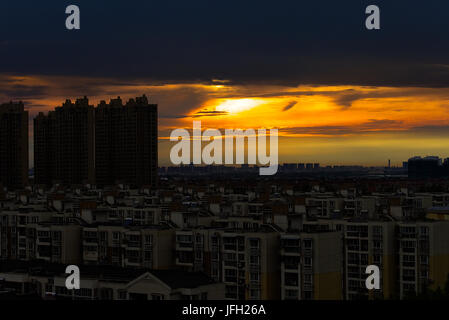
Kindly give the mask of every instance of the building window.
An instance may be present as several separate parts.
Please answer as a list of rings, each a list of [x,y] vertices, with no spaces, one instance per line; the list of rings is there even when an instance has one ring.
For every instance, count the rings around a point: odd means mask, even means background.
[[[250,239],[249,244],[251,249],[258,249],[260,244],[260,243],[259,239]]]
[[[250,264],[257,265],[261,264],[260,263],[260,256],[250,256]]]
[[[429,228],[425,226],[421,227],[420,228],[420,233],[423,235],[428,235],[429,233]]]
[[[253,299],[260,299],[260,290],[256,289],[251,289],[250,292],[250,298]]]
[[[260,279],[260,274],[257,272],[251,272],[250,275],[250,281],[259,281]]]
[[[312,284],[312,275],[310,274],[304,274],[304,284],[310,284],[308,285]]]
[[[420,260],[421,264],[428,264],[429,262],[429,256],[423,255],[421,255]]]
[[[303,245],[305,249],[311,249],[312,247],[312,239],[306,239],[303,241]]]
[[[124,290],[118,290],[118,299],[122,300],[126,300],[127,298],[127,292]]]
[[[309,257],[304,257],[304,266],[311,267],[312,263],[312,259]]]

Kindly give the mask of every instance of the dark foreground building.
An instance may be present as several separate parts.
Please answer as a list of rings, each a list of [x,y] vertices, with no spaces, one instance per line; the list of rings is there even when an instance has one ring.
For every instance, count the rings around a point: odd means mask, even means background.
[[[148,103],[148,98],[144,95],[135,99],[130,99],[124,106],[120,97],[111,100],[109,104],[102,100],[95,110],[95,157],[96,183],[99,186],[112,185],[118,182],[123,182],[132,186],[155,185],[157,178],[157,105]]]
[[[35,180],[36,184],[51,185],[55,183],[74,184],[94,183],[102,187],[122,182],[135,187],[140,187],[146,185],[155,185],[157,180],[157,105],[148,103],[148,98],[144,95],[123,104],[120,98],[112,99],[108,105],[104,100],[95,108],[89,104],[87,98],[77,99],[74,104],[69,100],[46,115],[40,113],[34,120]]]
[[[28,180],[28,162],[29,158],[28,151],[28,111],[24,111],[24,106],[22,102],[16,103],[12,103],[0,104],[0,184],[10,189],[21,188],[27,184]]]
[[[73,104],[69,99],[60,107],[55,108],[55,110],[49,112],[46,117],[42,112],[34,119],[34,127],[35,183],[50,185],[54,183],[73,184],[94,183],[94,107],[88,104],[88,99],[85,97],[81,99],[77,99]]]
[[[418,156],[409,159],[407,165],[409,178],[415,179],[428,178],[434,178],[449,177],[449,163],[448,159],[443,160],[436,156],[428,156],[423,158]]]

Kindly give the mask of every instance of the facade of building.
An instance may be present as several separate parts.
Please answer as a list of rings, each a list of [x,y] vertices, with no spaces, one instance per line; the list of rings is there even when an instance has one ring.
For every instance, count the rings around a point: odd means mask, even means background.
[[[98,300],[219,300],[224,299],[224,284],[215,282],[203,273],[190,273],[177,270],[159,270],[137,269],[128,270],[120,268],[99,268],[85,266],[80,269],[81,276],[80,289],[74,290],[67,290],[65,283],[67,276],[64,272],[65,266],[57,264],[38,265],[28,264],[21,264],[16,266],[6,267],[0,267],[0,290],[14,293],[18,296],[25,295],[35,295],[43,299]]]
[[[16,103],[12,103],[0,104],[0,184],[9,189],[20,189],[24,187],[28,184],[29,151],[28,150],[28,111],[24,111],[24,106],[22,102]]]
[[[117,181],[139,187],[143,185],[156,185],[157,179],[157,105],[148,103],[148,98],[144,95],[135,99],[130,99],[124,106],[120,97],[111,100],[107,105],[103,100],[95,110],[95,160],[96,182],[97,186],[114,185]]]
[[[55,183],[70,184],[94,183],[94,110],[93,106],[89,105],[88,99],[85,97],[78,99],[73,104],[69,99],[60,106],[49,112],[47,116],[40,114],[34,119],[34,133],[35,167],[36,174],[35,183],[50,185]]]
[[[339,300],[343,299],[341,287],[343,283],[342,265],[343,265],[342,233],[337,231],[321,232],[287,233],[281,235],[280,251],[281,257],[281,296],[283,300]]]
[[[289,184],[262,182],[256,185],[220,180],[209,183],[162,179],[157,189],[149,187],[136,189],[120,184],[108,189],[100,189],[93,185],[57,186],[49,190],[37,185],[31,189],[0,193],[0,267],[13,265],[17,262],[33,263],[37,265],[76,264],[83,270],[113,268],[127,271],[146,270],[126,282],[128,287],[115,291],[108,285],[102,294],[92,291],[82,296],[93,298],[150,299],[161,290],[152,288],[152,282],[145,280],[139,289],[128,283],[147,271],[176,271],[188,273],[202,273],[219,284],[223,299],[234,300],[282,299],[307,300],[405,299],[410,296],[445,287],[449,271],[449,222],[445,217],[447,213],[447,192],[409,192],[403,188],[393,192],[359,194],[357,190],[327,191],[313,186],[307,191],[297,191]],[[380,273],[380,289],[366,289],[366,268],[370,265],[378,266]],[[198,298],[202,291],[175,290],[163,292],[164,298]],[[43,288],[48,285],[48,292],[61,296],[73,294],[64,290],[61,278],[50,283],[43,283]],[[101,290],[93,275],[92,282],[84,289]],[[22,274],[19,279],[29,281]]]
[[[418,222],[406,222],[399,224],[398,229],[399,279],[399,290],[400,298],[404,298],[411,294],[418,294],[424,292],[427,288],[431,289],[444,288],[448,276],[449,264],[449,244],[448,221],[422,221]]]
[[[120,98],[114,99],[107,105],[103,100],[96,109],[90,105],[87,98],[77,99],[74,104],[69,100],[46,115],[40,113],[34,120],[35,183],[50,186],[56,183],[71,184],[95,183],[102,187],[109,186],[119,183],[125,183],[134,187],[155,186],[157,182],[157,105],[148,103],[148,98],[144,95],[135,99],[130,99],[124,106]]]

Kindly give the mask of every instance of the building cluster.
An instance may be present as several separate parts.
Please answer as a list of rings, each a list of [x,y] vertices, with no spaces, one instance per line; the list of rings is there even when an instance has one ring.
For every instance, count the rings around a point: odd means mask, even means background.
[[[55,184],[83,184],[88,183],[103,186],[125,183],[138,188],[145,185],[157,185],[157,105],[148,103],[148,98],[144,94],[123,104],[121,98],[111,99],[109,104],[102,100],[95,109],[85,97],[73,102],[69,100],[47,114],[39,113],[34,119],[34,181],[28,181],[29,156],[28,151],[28,111],[25,112],[23,103],[10,103],[0,105],[0,184],[9,189],[21,189],[30,184],[51,186]]]
[[[134,189],[121,184],[111,188],[97,189],[91,185],[65,187],[61,185],[48,189],[38,186],[22,191],[0,193],[0,259],[9,262],[0,264],[0,287],[13,289],[22,294],[36,292],[41,296],[60,296],[91,299],[330,299],[395,299],[444,286],[449,272],[449,193],[439,192],[416,193],[404,187],[390,192],[366,192],[359,188],[345,185],[331,191],[313,184],[307,191],[294,182],[254,181],[183,181],[168,179],[161,182],[157,189],[149,187]],[[81,272],[81,289],[73,293],[67,292],[62,286],[63,266],[78,264]],[[379,290],[366,290],[366,265],[377,264],[381,273],[381,286]]]
[[[145,95],[124,103],[118,98],[92,107],[86,97],[73,102],[69,100],[46,115],[40,113],[34,119],[34,177],[28,182],[28,114],[22,103],[0,104],[0,291],[14,294],[83,299],[295,299],[388,299],[401,298],[445,286],[449,271],[449,186],[443,181],[429,185],[424,179],[413,181],[413,189],[402,185],[404,180],[392,181],[372,168],[352,167],[322,167],[318,164],[282,164],[279,178],[265,179],[254,175],[258,167],[195,166],[191,165],[157,169],[157,105],[149,104]],[[409,176],[416,179],[442,176],[449,166],[436,157],[411,158],[407,163]],[[78,265],[81,271],[81,289],[69,292],[64,285],[66,265]],[[367,265],[377,265],[381,273],[381,289],[368,291],[365,285]],[[338,172],[338,178],[310,180],[294,173],[331,172]],[[359,170],[368,180],[353,177],[353,172]]]
[[[427,178],[434,178],[449,177],[449,158],[444,159],[444,160],[437,156],[428,156],[424,157],[417,156],[410,158],[406,164],[408,171],[408,177],[418,179]]]

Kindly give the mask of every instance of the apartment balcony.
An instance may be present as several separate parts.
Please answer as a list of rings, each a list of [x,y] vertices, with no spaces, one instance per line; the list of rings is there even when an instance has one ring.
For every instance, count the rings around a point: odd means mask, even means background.
[[[281,255],[294,256],[300,256],[301,254],[301,248],[299,247],[283,247],[281,250]]]
[[[141,263],[140,259],[125,259],[124,262],[125,266],[141,267]]]
[[[351,231],[347,231],[345,235],[345,238],[357,238],[358,240],[359,236],[359,232]]]
[[[120,265],[121,263],[121,258],[116,256],[112,256],[111,261],[112,264],[115,265]]]
[[[406,253],[407,254],[415,254],[416,252],[416,248],[414,247],[402,247],[399,249],[399,253],[402,254]]]
[[[225,275],[224,280],[223,282],[225,283],[232,284],[236,284],[238,280],[237,277],[233,276],[226,276]]]
[[[284,285],[285,288],[288,289],[294,289],[298,287],[299,285],[299,280],[297,279],[293,280],[285,280]]]
[[[260,280],[250,280],[248,284],[249,289],[260,289],[261,285]]]
[[[260,264],[250,264],[249,266],[249,270],[252,271],[259,271],[260,269]]]
[[[36,259],[48,261],[51,261],[51,256],[47,254],[43,253],[45,254],[40,254],[38,251],[36,254]]]
[[[418,237],[417,232],[412,233],[408,232],[410,233],[400,233],[397,235],[399,239],[416,239]]]
[[[313,290],[313,285],[310,283],[304,283],[303,286],[302,285],[304,291],[309,291]]]
[[[224,244],[223,247],[223,251],[228,252],[234,252],[238,251],[238,249],[237,245],[229,244]]]
[[[307,248],[303,250],[303,255],[309,257],[311,257],[313,252],[311,248]]]
[[[223,263],[225,267],[230,267],[235,268],[239,267],[237,265],[237,261],[235,260],[224,260]]]
[[[37,244],[40,245],[50,245],[51,243],[51,238],[37,238]]]
[[[298,300],[299,296],[299,293],[297,288],[289,288],[285,287],[284,295],[284,299],[287,300]]]
[[[193,243],[191,242],[177,242],[176,245],[176,251],[192,251],[193,253]]]
[[[249,254],[252,256],[260,256],[260,249],[258,248],[251,248]]]
[[[399,265],[404,269],[405,268],[411,269],[415,269],[416,265],[417,264],[413,261],[405,261],[407,262],[403,262]]]
[[[141,250],[141,246],[142,246],[140,242],[132,242],[130,241],[125,245],[127,250]]]
[[[194,262],[192,258],[192,260],[185,260],[177,258],[175,260],[175,264],[178,266],[188,267],[192,267],[194,266]]]
[[[304,273],[312,273],[313,269],[314,268],[310,265],[304,265],[303,268],[302,267]]]
[[[360,260],[358,259],[348,259],[347,262],[348,260],[348,265],[359,266],[360,264]]]
[[[383,248],[373,248],[372,250],[374,254],[382,254],[383,252]]]
[[[98,252],[94,251],[91,251],[87,252],[83,252],[83,260],[88,261],[97,261],[99,256]]]
[[[83,241],[83,245],[88,246],[98,246],[98,242],[96,241],[92,241],[84,239]]]
[[[21,239],[19,236],[18,246],[19,250],[21,248],[26,248],[26,237]]]
[[[348,278],[348,279],[355,280],[359,280],[365,277],[365,275],[362,276],[360,273],[349,273],[347,274]]]
[[[120,247],[121,245],[121,244],[120,240],[113,240],[112,243],[112,247]]]

